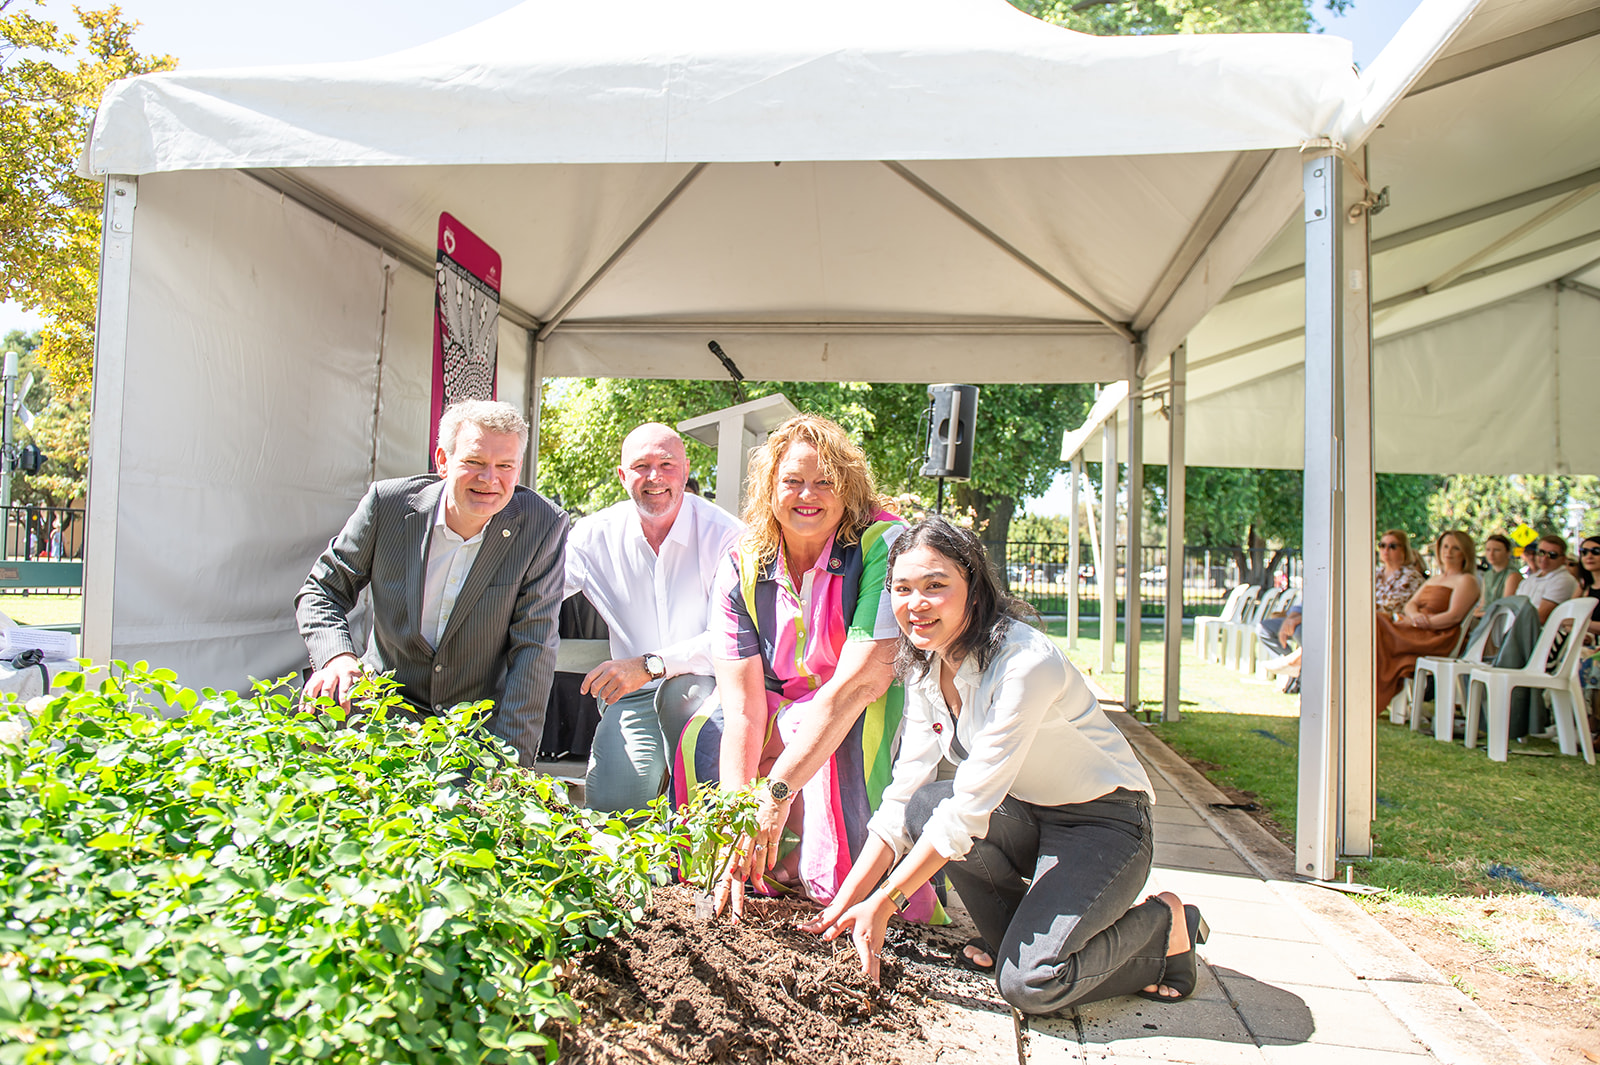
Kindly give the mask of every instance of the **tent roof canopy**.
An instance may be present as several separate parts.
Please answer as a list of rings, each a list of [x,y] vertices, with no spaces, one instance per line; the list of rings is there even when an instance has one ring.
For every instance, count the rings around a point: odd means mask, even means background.
[[[1600,383],[1600,335],[1582,306],[1600,296],[1600,0],[1485,0],[1440,56],[1424,70],[1365,146],[1372,192],[1387,189],[1387,207],[1372,215],[1372,279],[1377,461],[1380,470],[1403,472],[1600,472],[1600,423],[1560,409],[1561,394],[1577,395]],[[1294,218],[1219,304],[1188,334],[1189,460],[1196,465],[1299,466],[1304,314],[1304,231]],[[1161,432],[1147,431],[1153,460],[1164,454]],[[1475,381],[1499,385],[1473,390]]]
[[[704,344],[717,338],[753,379],[1041,381],[1123,378],[1136,344],[1169,351],[1270,241],[1299,200],[1299,146],[1341,136],[1366,98],[1345,41],[1316,34],[1095,38],[1041,23],[1000,0],[932,0],[912,17],[890,0],[823,0],[786,10],[779,26],[766,9],[733,0],[596,5],[530,0],[497,18],[420,48],[367,62],[218,72],[172,72],[127,80],[107,91],[84,156],[88,174],[239,168],[428,273],[439,212],[448,210],[503,254],[503,314],[539,335],[544,375],[694,378],[716,373]]]
[[[119,82],[107,92],[85,153],[85,169],[93,175],[215,168],[407,165],[715,162],[1066,157],[1232,151],[1286,147],[1327,134],[1354,86],[1349,43],[1338,38],[1309,35],[1091,37],[1042,23],[1001,0],[929,0],[910,18],[903,5],[882,0],[818,0],[786,10],[780,23],[768,9],[738,0],[705,0],[667,5],[641,0],[602,5],[530,0],[498,16],[429,45],[369,61],[239,70],[159,73]]]

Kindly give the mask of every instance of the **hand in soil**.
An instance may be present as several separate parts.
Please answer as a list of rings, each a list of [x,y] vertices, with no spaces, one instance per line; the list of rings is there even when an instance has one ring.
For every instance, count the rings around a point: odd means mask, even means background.
[[[801,925],[804,930],[821,934],[826,941],[832,941],[846,930],[850,931],[864,974],[876,985],[879,981],[879,963],[889,919],[895,911],[893,901],[875,894],[838,914],[837,902],[812,921]]]

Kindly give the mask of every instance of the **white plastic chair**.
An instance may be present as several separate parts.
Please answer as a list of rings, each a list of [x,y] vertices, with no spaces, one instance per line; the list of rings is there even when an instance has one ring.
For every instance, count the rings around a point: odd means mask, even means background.
[[[1239,669],[1247,643],[1253,647],[1256,636],[1256,626],[1266,608],[1277,598],[1278,593],[1270,589],[1262,589],[1254,598],[1248,597],[1237,619],[1223,626],[1223,663],[1230,668]]]
[[[1274,675],[1265,669],[1265,658],[1259,657],[1260,645],[1258,630],[1259,623],[1279,615],[1285,616],[1300,593],[1297,589],[1287,587],[1266,598],[1265,604],[1257,614],[1257,625],[1251,626],[1251,630],[1244,634],[1244,641],[1240,647],[1240,671],[1247,674],[1258,674],[1261,679],[1269,679]],[[1262,663],[1258,671],[1258,662]]]
[[[1260,590],[1254,586],[1241,584],[1234,587],[1230,592],[1219,615],[1214,617],[1200,617],[1196,619],[1195,637],[1197,657],[1202,661],[1222,661],[1222,634],[1227,623],[1237,620],[1244,599],[1249,593]]]
[[[1462,652],[1459,642],[1456,652],[1448,657],[1427,656],[1417,659],[1411,690],[1409,719],[1410,729],[1420,732],[1425,674],[1431,673],[1434,678],[1435,707],[1434,712],[1434,738],[1441,742],[1452,742],[1456,709],[1465,702],[1463,686],[1473,667],[1490,665],[1485,656],[1490,643],[1498,647],[1514,624],[1516,616],[1511,610],[1501,610],[1487,620]],[[1462,639],[1466,638],[1467,626],[1462,627]]]
[[[1576,755],[1580,749],[1587,763],[1594,765],[1595,758],[1578,678],[1578,668],[1582,647],[1582,625],[1587,622],[1597,601],[1592,598],[1573,599],[1557,606],[1543,626],[1526,668],[1518,669],[1476,665],[1469,673],[1465,744],[1469,748],[1475,746],[1477,727],[1486,697],[1488,705],[1487,742],[1489,760],[1504,762],[1508,758],[1510,693],[1515,688],[1548,689],[1555,714],[1558,743],[1563,754]],[[1570,622],[1575,631],[1570,633],[1553,670],[1545,669],[1549,654],[1563,622]]]

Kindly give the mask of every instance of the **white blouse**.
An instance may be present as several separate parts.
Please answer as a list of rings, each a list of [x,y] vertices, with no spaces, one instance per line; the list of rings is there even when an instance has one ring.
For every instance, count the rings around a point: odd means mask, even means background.
[[[970,654],[953,677],[963,709],[952,716],[939,685],[941,664],[936,655],[926,676],[906,682],[905,731],[890,783],[868,828],[902,857],[912,845],[905,821],[906,805],[918,789],[935,780],[941,754],[957,765],[953,794],[935,810],[924,832],[936,851],[951,861],[965,856],[974,840],[987,835],[990,815],[1008,794],[1035,805],[1054,806],[1088,802],[1120,788],[1145,792],[1154,801],[1153,787],[1129,744],[1099,706],[1083,678],[1047,636],[1023,622],[1011,622],[998,655],[981,673]]]

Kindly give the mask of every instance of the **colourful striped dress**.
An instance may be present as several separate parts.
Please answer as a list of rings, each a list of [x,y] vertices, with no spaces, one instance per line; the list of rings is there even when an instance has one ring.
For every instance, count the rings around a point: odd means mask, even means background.
[[[714,638],[713,656],[724,660],[761,657],[767,692],[769,741],[774,728],[785,741],[792,740],[813,696],[832,677],[846,642],[893,639],[899,635],[886,587],[888,549],[906,525],[891,513],[878,512],[855,544],[830,542],[796,588],[782,553],[764,568],[745,558],[737,545],[719,568],[716,597],[723,610]],[[903,689],[897,684],[863,713],[833,756],[800,790],[803,806],[799,873],[804,890],[813,901],[825,904],[833,899],[865,842],[867,823],[891,777],[894,748],[902,717]],[[691,719],[678,746],[674,777],[674,798],[682,803],[696,783],[719,779],[723,713],[718,705]],[[934,915],[936,902],[927,888],[912,899],[906,916],[926,921]]]

